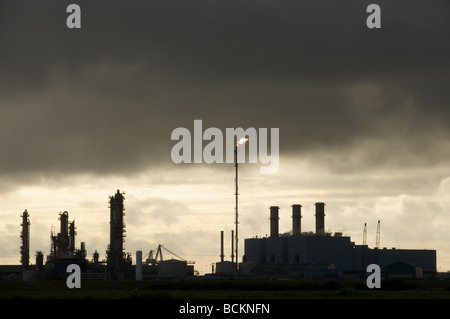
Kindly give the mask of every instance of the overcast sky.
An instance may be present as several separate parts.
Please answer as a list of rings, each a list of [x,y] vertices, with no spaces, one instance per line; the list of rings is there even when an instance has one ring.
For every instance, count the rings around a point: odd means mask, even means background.
[[[67,6],[74,1],[0,1],[0,214],[0,263],[19,263],[20,215],[27,208],[31,218],[31,255],[37,250],[50,253],[50,224],[59,232],[58,213],[67,210],[78,226],[77,246],[85,240],[89,259],[96,249],[104,259],[109,237],[108,196],[120,189],[125,195],[127,235],[124,249],[130,252],[154,250],[159,243],[187,259],[196,260],[197,269],[203,273],[210,270],[210,264],[219,260],[220,231],[234,229],[234,169],[232,164],[174,164],[171,159],[171,132],[179,126],[193,130],[194,119],[202,119],[204,128],[280,128],[280,168],[275,175],[260,175],[258,164],[240,165],[240,252],[243,252],[243,238],[268,234],[269,205],[280,205],[280,231],[290,231],[290,205],[303,204],[302,230],[314,230],[314,202],[326,202],[326,230],[343,232],[360,245],[364,222],[368,223],[368,245],[374,247],[377,220],[381,220],[381,246],[437,249],[438,270],[450,270],[450,107],[449,103],[450,63],[450,4],[446,1],[375,1],[381,8],[381,29],[366,28],[367,6],[374,1],[205,0],[201,1],[75,1],[81,8],[81,29],[66,28]]]

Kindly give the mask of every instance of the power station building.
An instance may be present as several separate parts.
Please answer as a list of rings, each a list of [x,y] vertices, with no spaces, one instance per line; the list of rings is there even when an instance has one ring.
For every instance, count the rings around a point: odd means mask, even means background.
[[[270,236],[262,238],[251,238],[245,239],[245,251],[242,262],[239,267],[241,272],[266,273],[274,272],[283,273],[287,275],[301,272],[305,268],[312,269],[314,265],[328,271],[333,269],[335,274],[357,274],[366,273],[366,269],[369,264],[378,264],[383,272],[387,266],[400,261],[422,268],[423,274],[436,275],[436,250],[412,249],[390,249],[370,248],[366,245],[356,245],[349,236],[344,236],[338,232],[333,234],[325,232],[325,203],[315,203],[315,209],[316,228],[315,233],[309,232],[301,232],[301,205],[292,205],[292,230],[288,235],[279,235],[279,207],[275,206],[270,207]]]

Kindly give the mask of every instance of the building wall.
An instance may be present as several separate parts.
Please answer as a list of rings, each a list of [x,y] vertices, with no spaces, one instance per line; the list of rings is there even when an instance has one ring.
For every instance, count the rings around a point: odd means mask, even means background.
[[[352,261],[348,258],[352,251],[352,244],[349,237],[314,236],[301,236],[297,237],[289,237],[289,249],[290,253],[289,260],[290,262],[313,263],[332,263],[339,269],[347,269],[351,267],[348,263]]]
[[[398,261],[401,261],[413,264],[422,268],[424,273],[435,273],[437,269],[436,258],[436,250],[403,249],[382,249],[370,249],[370,263],[375,263],[381,266],[382,271],[386,266]]]
[[[249,239],[245,239],[244,242],[244,254],[246,257],[246,261],[249,262],[265,263],[266,261],[266,252],[265,243],[267,238],[253,238]]]
[[[404,262],[400,261],[393,264],[391,264],[385,267],[385,279],[423,279],[423,274],[421,267],[417,267],[411,264]]]
[[[367,265],[374,263],[380,265],[382,271],[384,271],[384,267],[400,260],[410,263],[422,268],[424,273],[436,273],[436,250],[400,249],[371,249],[366,245],[356,245],[351,241],[350,237],[344,236],[289,236],[287,237],[277,237],[245,239],[245,256],[247,262],[268,263],[332,263],[340,270],[350,272],[365,272]]]
[[[266,263],[284,263],[288,262],[288,237],[273,237],[267,239],[265,242],[265,259]]]

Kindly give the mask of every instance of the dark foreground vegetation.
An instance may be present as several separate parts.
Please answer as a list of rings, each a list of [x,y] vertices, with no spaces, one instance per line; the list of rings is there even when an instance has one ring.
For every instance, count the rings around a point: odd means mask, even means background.
[[[385,298],[394,299],[450,299],[450,281],[382,281],[381,289],[368,289],[364,281],[293,280],[268,280],[264,281],[250,280],[182,280],[160,281],[82,281],[80,289],[68,289],[64,280],[56,281],[22,281],[0,282],[0,299],[150,299],[227,299],[231,298],[260,299],[284,299],[311,298],[315,299],[334,298],[380,299]]]

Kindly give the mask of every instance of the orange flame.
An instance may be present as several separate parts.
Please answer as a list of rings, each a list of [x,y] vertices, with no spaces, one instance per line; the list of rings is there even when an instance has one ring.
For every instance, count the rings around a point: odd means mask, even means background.
[[[238,141],[236,146],[240,144],[245,144],[248,140],[249,139],[244,137],[242,138]]]

